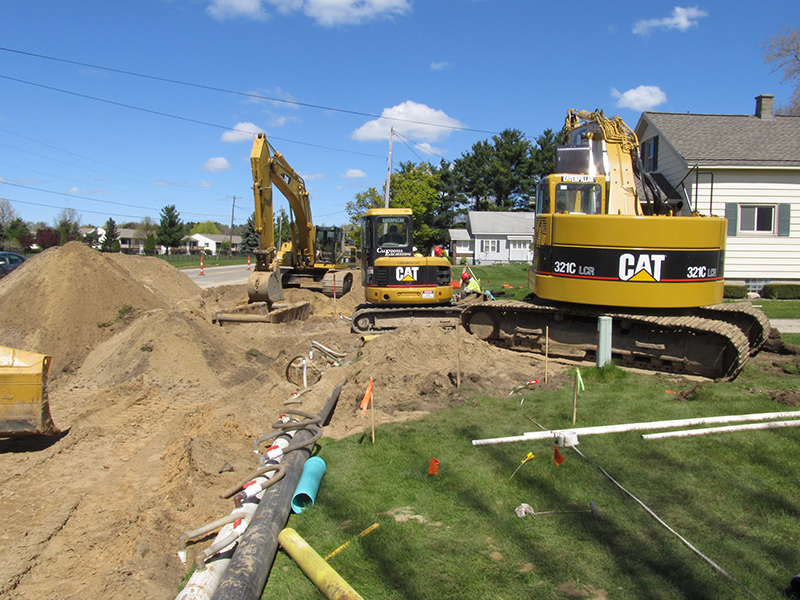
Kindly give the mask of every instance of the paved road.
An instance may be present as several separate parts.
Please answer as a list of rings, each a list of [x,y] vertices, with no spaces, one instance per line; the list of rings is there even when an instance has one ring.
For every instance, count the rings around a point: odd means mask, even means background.
[[[187,274],[196,284],[203,288],[213,287],[227,285],[246,284],[249,276],[252,270],[247,270],[247,265],[233,265],[231,266],[217,266],[208,268],[204,268],[204,274],[200,276],[200,269],[183,269],[183,272]]]

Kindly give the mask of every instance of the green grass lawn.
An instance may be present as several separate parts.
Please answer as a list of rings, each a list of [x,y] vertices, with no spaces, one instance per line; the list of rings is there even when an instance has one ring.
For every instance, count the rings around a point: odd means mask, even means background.
[[[376,522],[379,527],[337,554],[328,562],[365,598],[408,600],[541,598],[692,599],[785,598],[784,590],[800,568],[800,496],[797,492],[797,457],[800,452],[800,427],[647,441],[637,432],[579,437],[581,454],[563,447],[564,464],[556,466],[552,440],[473,446],[471,440],[519,435],[530,430],[572,428],[572,384],[554,390],[535,389],[510,397],[506,391],[415,421],[378,427],[375,444],[357,434],[340,441],[321,439],[319,451],[328,468],[314,506],[288,522],[324,557]],[[698,384],[661,375],[631,374],[615,369],[583,369],[586,388],[578,400],[578,427],[718,415],[759,413],[793,409],[773,399],[781,392],[798,397],[797,364],[783,369],[750,364],[734,382]],[[324,597],[287,556],[279,552],[263,597],[270,599],[314,599]],[[603,474],[604,470],[681,535],[744,586],[748,592],[700,558]],[[600,517],[582,511],[518,518],[513,510],[525,502],[537,511],[562,510],[588,511],[590,501],[598,504]],[[438,476],[427,475],[430,458],[441,460]],[[536,455],[512,476],[529,451]]]

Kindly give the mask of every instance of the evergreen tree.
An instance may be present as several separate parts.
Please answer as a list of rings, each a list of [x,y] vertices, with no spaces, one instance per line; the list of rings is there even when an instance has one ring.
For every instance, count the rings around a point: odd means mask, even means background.
[[[119,232],[113,219],[114,218],[109,218],[105,225],[105,236],[101,243],[100,252],[113,252],[115,243],[116,242],[118,248]]]
[[[175,205],[168,205],[163,208],[160,213],[161,217],[160,223],[156,231],[156,240],[158,244],[172,250],[179,247],[186,234],[185,228],[176,209]]]
[[[150,256],[154,256],[156,253],[156,239],[154,234],[150,231],[145,239],[144,250],[145,255]]]
[[[252,213],[245,223],[241,236],[242,240],[241,244],[242,252],[249,253],[258,248],[260,244],[260,236],[255,231],[255,213]]]

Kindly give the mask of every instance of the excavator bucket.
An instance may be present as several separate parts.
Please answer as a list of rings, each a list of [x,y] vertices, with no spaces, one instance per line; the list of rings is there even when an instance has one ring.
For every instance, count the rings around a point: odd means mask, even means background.
[[[52,358],[46,355],[13,348],[0,346],[0,436],[11,436],[25,434],[39,434],[50,435],[58,432],[53,423],[49,408],[46,386]]]

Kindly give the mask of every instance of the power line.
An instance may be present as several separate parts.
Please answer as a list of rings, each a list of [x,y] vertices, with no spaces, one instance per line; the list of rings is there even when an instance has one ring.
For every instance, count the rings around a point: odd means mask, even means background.
[[[161,209],[149,207],[133,205],[128,203],[123,203],[106,200],[97,199],[79,195],[62,192],[57,192],[50,190],[3,181],[2,184],[33,191],[82,200],[118,206],[143,209],[149,211],[157,211]],[[181,213],[183,214],[221,218],[221,215],[209,215],[205,213]],[[34,205],[43,206],[47,206],[51,208],[58,208],[53,206],[41,204]],[[82,212],[94,212],[96,211],[86,210]],[[34,204],[29,202],[28,204]]]
[[[0,75],[0,78],[44,89],[125,108],[155,115],[228,131],[239,131],[227,126],[164,112],[115,101],[68,90],[4,75]],[[382,156],[368,153],[336,148],[273,136],[269,136],[274,140],[327,150],[382,159]]]
[[[499,134],[497,132],[457,126],[426,122],[396,117],[391,117],[358,111],[277,98],[262,95],[250,92],[243,92],[156,76],[149,75],[130,71],[86,63],[1,47],[0,51],[18,54],[36,58],[102,70],[131,76],[217,92],[297,106],[372,118],[422,125],[454,130],[490,134]]]
[[[103,215],[104,216],[115,216],[141,220],[145,217],[140,216],[119,214],[87,210],[82,210],[78,212]],[[51,205],[15,199],[6,198],[11,202],[48,208],[73,208],[71,207],[59,207]]]

